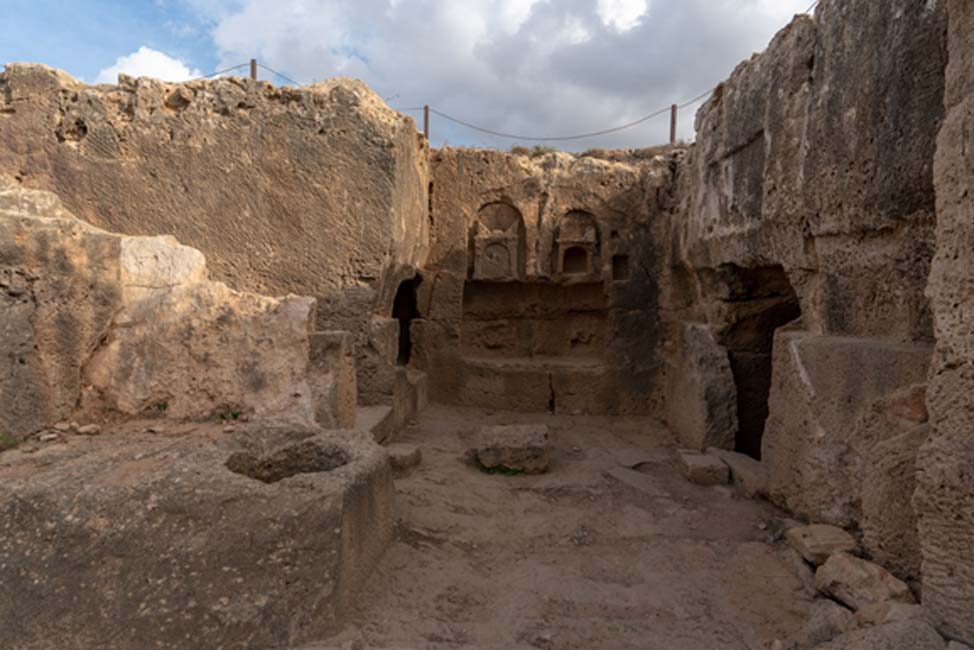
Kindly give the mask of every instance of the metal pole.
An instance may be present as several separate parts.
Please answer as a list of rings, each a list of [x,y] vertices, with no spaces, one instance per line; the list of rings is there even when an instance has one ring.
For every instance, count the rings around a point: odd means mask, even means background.
[[[671,107],[671,116],[670,139],[670,145],[677,145],[677,125],[678,107],[675,103]]]
[[[257,63],[256,59],[250,59],[250,76],[252,80],[257,80]]]
[[[430,110],[428,105],[424,105],[423,113],[424,115],[424,135],[428,143],[430,136]]]

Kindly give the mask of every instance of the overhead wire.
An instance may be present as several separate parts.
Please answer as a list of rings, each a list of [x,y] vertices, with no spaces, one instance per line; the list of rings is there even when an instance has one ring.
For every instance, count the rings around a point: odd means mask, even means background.
[[[449,121],[482,133],[508,139],[539,142],[550,141],[566,141],[582,139],[610,134],[631,128],[663,114],[671,109],[665,108],[626,124],[593,132],[564,136],[554,136],[536,137],[520,135],[502,132],[473,124],[449,115],[431,107],[430,112]]]
[[[301,86],[302,84],[281,73],[274,70],[264,64],[258,63],[257,66],[275,75],[296,86]]]
[[[622,125],[595,131],[570,135],[552,136],[530,136],[505,132],[478,125],[446,113],[430,106],[401,107],[394,109],[402,112],[416,112],[426,110],[448,121],[464,127],[490,136],[512,140],[538,142],[572,141],[607,135],[630,129],[673,110],[672,105]],[[691,99],[675,106],[678,111],[693,105],[709,96],[715,91],[713,87]],[[296,86],[303,85],[284,74],[261,63],[257,63],[258,67]],[[216,76],[239,69],[248,65],[244,63],[194,79],[204,79]],[[816,8],[821,0],[816,0],[804,13],[810,13]]]
[[[553,141],[569,141],[601,136],[615,133],[632,128],[671,111],[673,106],[669,106],[633,121],[622,125],[601,130],[573,135],[536,137],[507,133],[480,126],[452,116],[431,107],[430,112],[447,120],[482,133],[498,137],[515,140],[540,142]],[[677,106],[678,110],[692,105],[712,94],[712,88]]]
[[[212,78],[238,69],[249,65],[248,63],[244,63],[235,66],[197,77],[191,79],[188,81],[195,81]]]

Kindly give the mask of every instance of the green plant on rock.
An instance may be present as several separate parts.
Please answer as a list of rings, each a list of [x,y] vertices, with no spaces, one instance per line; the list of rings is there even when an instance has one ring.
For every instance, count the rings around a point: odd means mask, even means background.
[[[19,445],[21,441],[8,434],[4,433],[0,433],[0,452],[15,448]]]

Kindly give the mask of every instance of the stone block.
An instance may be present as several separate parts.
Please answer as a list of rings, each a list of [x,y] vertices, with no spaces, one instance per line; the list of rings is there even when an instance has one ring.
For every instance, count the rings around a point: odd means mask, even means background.
[[[402,443],[394,443],[384,447],[389,458],[393,470],[400,472],[404,472],[417,466],[422,462],[422,453],[421,448],[415,445]]]
[[[678,436],[682,445],[701,451],[709,447],[734,449],[737,426],[737,394],[727,351],[718,345],[709,327],[699,323],[684,323],[681,327],[681,342],[667,376],[668,390],[665,408],[667,424]]]
[[[212,436],[127,434],[86,439],[84,445],[63,446],[55,461],[39,467],[29,454],[0,465],[0,582],[17,598],[0,598],[0,647],[87,650],[91,648],[295,648],[338,631],[354,602],[354,597],[392,539],[396,519],[394,493],[388,461],[380,448],[360,435],[291,427],[276,429],[250,425],[236,434]]]
[[[720,458],[692,450],[679,450],[677,453],[684,476],[692,483],[705,486],[718,485],[725,485],[729,482],[730,476],[729,468]]]
[[[879,566],[846,553],[838,553],[831,556],[826,563],[819,567],[815,575],[815,585],[818,590],[844,604],[855,611],[869,605],[891,601],[912,604],[917,602],[907,585]]]
[[[786,538],[789,542],[802,556],[806,561],[816,566],[823,565],[834,553],[855,553],[858,549],[858,544],[855,539],[844,530],[833,526],[817,524],[792,528],[786,532]]]
[[[919,580],[921,576],[921,556],[916,513],[912,501],[917,484],[918,455],[923,444],[929,439],[930,425],[920,425],[911,431],[893,436],[874,445],[863,461],[861,497],[861,527],[863,534],[863,546],[871,557],[904,580]]]
[[[745,454],[723,449],[708,448],[707,453],[721,459],[730,469],[731,480],[735,486],[750,498],[767,497],[768,493],[768,472],[765,464]]]
[[[323,427],[337,429],[352,429],[355,425],[357,402],[357,387],[352,334],[345,332],[317,332],[310,336],[311,360],[309,373],[315,408],[316,421]]]
[[[480,465],[489,470],[504,470],[531,474],[542,473],[548,470],[549,453],[548,428],[542,425],[483,426],[478,432],[474,450],[475,456]]]
[[[862,482],[861,472],[847,461],[864,442],[858,428],[859,419],[877,402],[898,390],[925,381],[933,348],[929,345],[865,338],[820,336],[798,331],[778,331],[774,345],[773,381],[769,398],[769,413],[762,443],[762,463],[768,467],[770,496],[772,501],[810,520],[845,527],[855,524],[858,518],[856,503]]]
[[[398,319],[376,316],[368,322],[366,343],[358,351],[356,355],[359,402],[365,405],[373,405],[390,403],[394,395],[397,378],[397,363],[400,326]]]

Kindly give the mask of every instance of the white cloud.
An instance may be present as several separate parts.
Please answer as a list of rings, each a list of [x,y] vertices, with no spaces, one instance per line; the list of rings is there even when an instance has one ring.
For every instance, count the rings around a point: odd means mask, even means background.
[[[597,0],[597,10],[603,24],[617,31],[623,32],[628,31],[637,26],[647,10],[647,0]]]
[[[113,65],[100,71],[97,76],[96,83],[116,83],[119,74],[125,74],[137,77],[144,76],[172,82],[185,81],[203,75],[199,70],[191,69],[184,63],[161,52],[142,46],[135,52],[128,55],[120,56]]]
[[[737,63],[763,48],[796,12],[804,11],[809,0],[360,0],[190,0],[222,8],[212,31],[222,69],[254,58],[304,84],[339,74],[359,77],[398,107],[429,105],[445,113],[498,131],[544,136],[596,131],[631,121],[674,103],[682,103],[727,77]],[[660,143],[668,137],[669,121],[665,117],[608,137],[554,144],[567,148],[646,146]],[[514,142],[465,130],[433,116],[433,142],[508,147]],[[692,137],[693,105],[680,115],[680,137]]]

